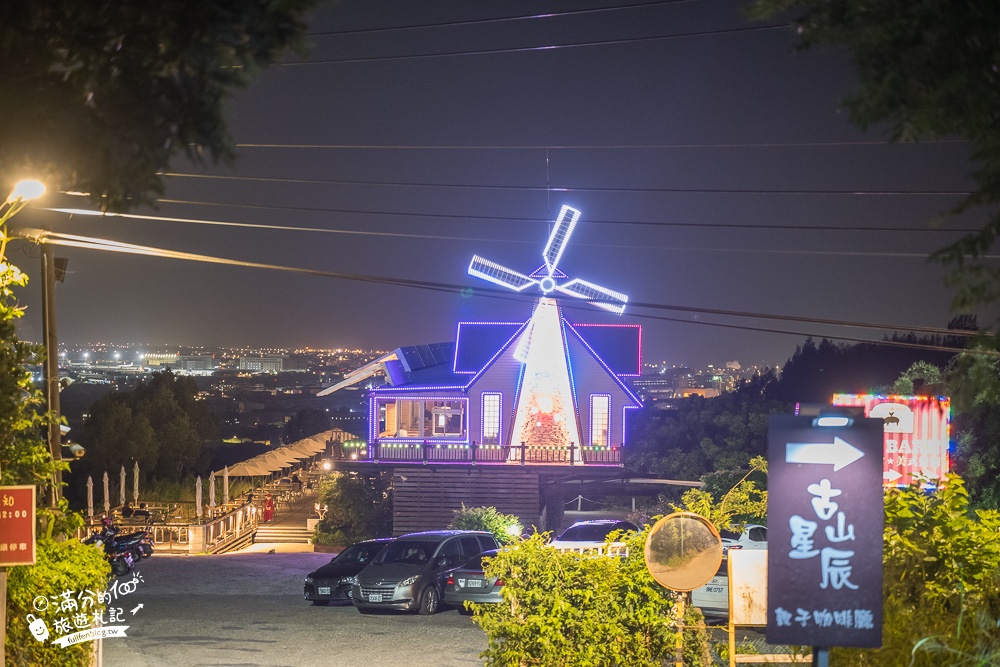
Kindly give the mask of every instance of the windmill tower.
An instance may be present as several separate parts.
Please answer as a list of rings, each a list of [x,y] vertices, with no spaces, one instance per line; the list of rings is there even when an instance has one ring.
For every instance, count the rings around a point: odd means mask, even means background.
[[[511,444],[523,442],[529,447],[564,447],[581,444],[576,402],[571,381],[565,336],[560,308],[554,293],[584,300],[596,307],[618,314],[622,313],[628,300],[626,295],[578,278],[571,279],[559,269],[559,262],[580,216],[580,211],[563,205],[542,253],[544,263],[530,274],[523,274],[475,255],[468,268],[469,274],[517,292],[522,292],[531,287],[537,287],[541,294],[537,301],[530,320],[517,341],[513,354],[523,365],[511,436]]]

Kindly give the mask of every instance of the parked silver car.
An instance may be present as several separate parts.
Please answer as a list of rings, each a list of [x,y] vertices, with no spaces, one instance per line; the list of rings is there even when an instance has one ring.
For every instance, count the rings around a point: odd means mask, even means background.
[[[489,577],[484,572],[487,561],[498,553],[494,548],[470,559],[462,566],[447,573],[444,590],[444,600],[446,604],[457,607],[462,613],[472,613],[464,606],[466,601],[478,603],[502,603],[502,589],[505,583],[496,577]]]
[[[468,558],[498,547],[493,535],[487,532],[448,530],[416,533],[400,536],[386,546],[365,569],[357,575],[357,582],[352,589],[353,603],[362,614],[381,609],[415,610],[422,614],[434,614],[440,609],[446,572],[465,562]]]

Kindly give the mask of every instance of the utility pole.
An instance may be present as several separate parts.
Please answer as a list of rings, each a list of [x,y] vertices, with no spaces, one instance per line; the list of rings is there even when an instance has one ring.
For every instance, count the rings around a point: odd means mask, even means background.
[[[59,420],[60,409],[59,396],[59,373],[56,328],[55,295],[56,269],[52,246],[44,242],[40,242],[41,256],[43,322],[43,334],[46,357],[44,367],[44,380],[47,410],[57,417],[49,423],[47,439],[53,462],[61,460],[61,434]],[[54,471],[51,498],[51,507],[56,507],[61,497],[62,471]]]

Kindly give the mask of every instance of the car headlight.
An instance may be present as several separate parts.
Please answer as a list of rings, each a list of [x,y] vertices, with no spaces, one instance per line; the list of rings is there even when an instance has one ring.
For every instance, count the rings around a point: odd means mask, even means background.
[[[401,581],[398,585],[398,587],[408,587],[414,585],[420,578],[420,574],[416,575],[413,575]]]
[[[350,585],[354,585],[358,584],[358,581],[357,576],[350,576],[352,577],[348,577],[341,579],[342,583]]]
[[[305,583],[307,584],[311,584],[314,583],[314,578],[311,576],[307,576],[305,579]]]

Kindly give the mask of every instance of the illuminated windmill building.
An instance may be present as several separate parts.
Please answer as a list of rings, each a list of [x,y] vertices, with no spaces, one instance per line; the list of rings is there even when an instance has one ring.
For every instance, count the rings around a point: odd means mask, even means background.
[[[564,319],[555,296],[581,300],[619,315],[625,310],[626,295],[562,273],[558,265],[581,213],[564,205],[542,253],[544,263],[533,273],[523,274],[477,256],[471,260],[469,274],[517,292],[536,289],[541,292],[528,322],[459,322],[455,342],[400,348],[347,376],[341,384],[326,390],[324,394],[384,371],[388,384],[369,389],[369,435],[357,458],[382,463],[417,461],[422,463],[551,466],[619,466],[626,433],[626,414],[642,405],[621,378],[639,375],[641,332],[639,325],[574,325]]]

